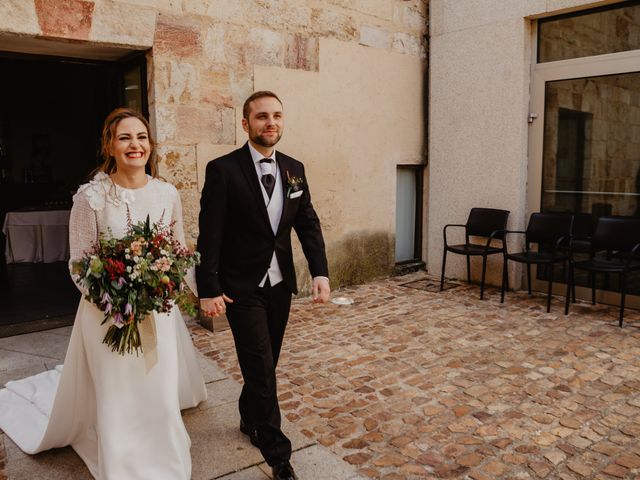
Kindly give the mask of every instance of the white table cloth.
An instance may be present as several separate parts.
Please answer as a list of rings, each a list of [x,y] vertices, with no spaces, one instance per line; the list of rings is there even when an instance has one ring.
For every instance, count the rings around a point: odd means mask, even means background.
[[[69,259],[69,240],[68,235],[70,210],[52,210],[50,211],[38,211],[8,212],[5,218],[2,231],[7,237],[5,251],[6,263],[39,262],[49,263],[59,261],[65,261]]]

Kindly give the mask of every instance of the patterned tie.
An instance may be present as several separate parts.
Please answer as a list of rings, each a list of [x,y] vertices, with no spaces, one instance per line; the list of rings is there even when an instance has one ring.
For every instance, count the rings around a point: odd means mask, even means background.
[[[275,186],[275,178],[271,171],[271,165],[273,164],[273,160],[269,158],[264,158],[260,160],[260,166],[262,174],[261,181],[266,191],[270,200]]]

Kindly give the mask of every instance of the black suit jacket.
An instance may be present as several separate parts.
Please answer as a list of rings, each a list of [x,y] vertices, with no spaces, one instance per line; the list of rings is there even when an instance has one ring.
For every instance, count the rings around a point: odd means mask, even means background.
[[[295,229],[302,246],[312,276],[328,276],[328,268],[320,222],[313,208],[303,164],[288,156],[276,151],[276,159],[282,180],[284,202],[281,220],[276,235],[272,230],[255,168],[248,145],[207,163],[205,184],[202,193],[197,248],[201,255],[201,263],[196,272],[199,296],[203,298],[211,298],[225,293],[233,299],[243,297],[255,291],[268,269],[274,250],[286,285],[292,293],[298,293],[291,244],[291,228]],[[302,195],[296,198],[288,198],[288,177],[295,177],[301,180]]]

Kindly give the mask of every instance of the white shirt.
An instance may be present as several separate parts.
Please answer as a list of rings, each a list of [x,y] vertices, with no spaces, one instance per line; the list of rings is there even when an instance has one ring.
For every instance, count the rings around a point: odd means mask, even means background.
[[[253,160],[269,218],[274,236],[277,231],[283,211],[284,201],[281,176],[277,167],[275,148],[269,156],[264,156],[253,147],[249,141],[249,149]],[[269,267],[259,284],[259,287],[263,287],[268,276],[270,285],[273,286],[283,281],[283,278],[274,249]],[[262,174],[271,173],[275,178],[274,190],[270,199],[261,180]],[[259,163],[263,158],[268,158],[272,159],[272,163]]]

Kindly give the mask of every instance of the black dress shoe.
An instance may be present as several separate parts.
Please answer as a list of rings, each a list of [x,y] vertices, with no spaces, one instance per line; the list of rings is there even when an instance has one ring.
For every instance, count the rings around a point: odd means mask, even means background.
[[[240,430],[241,432],[249,437],[251,444],[259,448],[259,444],[258,440],[257,431],[254,429],[246,425],[244,421],[241,418],[240,425]]]
[[[272,474],[273,480],[299,480],[295,473],[294,470],[289,461],[286,461],[273,466],[272,467]]]

